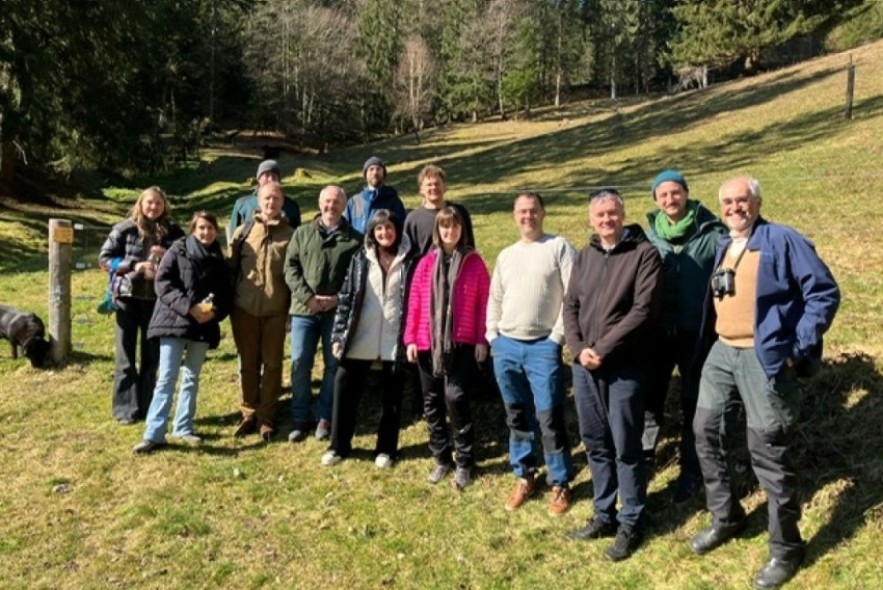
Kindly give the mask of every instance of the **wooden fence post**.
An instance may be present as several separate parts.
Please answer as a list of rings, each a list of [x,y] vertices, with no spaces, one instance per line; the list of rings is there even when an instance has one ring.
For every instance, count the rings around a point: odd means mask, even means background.
[[[49,219],[49,318],[50,358],[57,366],[65,363],[71,350],[71,270],[74,230],[70,220]]]
[[[850,120],[852,119],[852,115],[854,98],[855,72],[855,66],[852,60],[852,56],[851,54],[847,72],[846,104],[844,115],[845,119]]]

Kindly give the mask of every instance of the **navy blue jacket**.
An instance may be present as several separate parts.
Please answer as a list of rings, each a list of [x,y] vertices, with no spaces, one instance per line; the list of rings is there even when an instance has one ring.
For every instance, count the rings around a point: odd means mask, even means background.
[[[375,212],[381,209],[388,209],[398,217],[398,225],[397,230],[401,233],[406,215],[406,210],[395,188],[383,185],[376,189],[367,186],[361,191],[350,198],[343,214],[353,229],[364,235],[368,224]]]
[[[792,228],[757,218],[746,246],[751,251],[761,251],[757,278],[754,334],[755,352],[768,378],[772,379],[789,359],[796,362],[805,359],[820,360],[822,352],[822,336],[830,327],[840,303],[840,290],[831,272],[817,254],[813,243]],[[707,292],[702,330],[707,342],[713,341],[716,318],[710,287]],[[715,259],[715,268],[719,267],[732,238],[726,236],[720,240]]]

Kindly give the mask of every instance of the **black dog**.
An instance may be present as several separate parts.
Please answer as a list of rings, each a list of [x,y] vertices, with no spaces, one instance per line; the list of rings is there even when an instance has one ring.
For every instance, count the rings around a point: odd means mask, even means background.
[[[0,338],[4,338],[10,341],[12,348],[12,358],[18,358],[18,347],[21,346],[24,356],[29,359],[33,367],[40,368],[44,366],[51,345],[45,338],[45,327],[43,321],[35,314],[20,311],[4,305],[0,305]]]

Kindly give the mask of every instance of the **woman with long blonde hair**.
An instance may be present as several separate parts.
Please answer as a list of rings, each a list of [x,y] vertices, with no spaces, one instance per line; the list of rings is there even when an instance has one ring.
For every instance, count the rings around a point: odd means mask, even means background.
[[[159,263],[171,243],[184,235],[182,229],[171,220],[167,197],[159,187],[153,185],[142,192],[125,220],[113,226],[99,254],[99,265],[112,275],[112,289],[115,311],[116,360],[112,406],[113,417],[122,424],[131,424],[145,418],[155,384],[159,353],[158,341],[147,339],[147,329],[154,310],[156,299],[154,280]],[[137,354],[140,340],[140,360]]]

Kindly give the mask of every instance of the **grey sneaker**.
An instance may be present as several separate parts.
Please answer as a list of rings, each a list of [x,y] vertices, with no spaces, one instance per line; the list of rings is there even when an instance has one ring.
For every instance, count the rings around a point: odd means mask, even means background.
[[[375,465],[379,468],[384,469],[388,469],[392,468],[393,464],[393,459],[389,455],[384,453],[377,454],[375,461]]]
[[[202,442],[202,438],[194,433],[189,433],[182,435],[175,435],[178,439],[187,444],[193,446],[199,446]]]
[[[471,468],[465,467],[457,466],[455,471],[454,478],[452,481],[452,488],[458,491],[462,490],[471,484]]]
[[[143,440],[135,445],[132,449],[134,453],[139,454],[147,454],[153,452],[166,444],[148,440]]]
[[[318,423],[315,433],[315,438],[318,440],[326,440],[330,437],[331,425],[328,420],[321,419]]]
[[[431,485],[435,485],[447,476],[453,470],[453,465],[449,463],[443,463],[445,464],[438,463],[427,478],[427,482]]]

